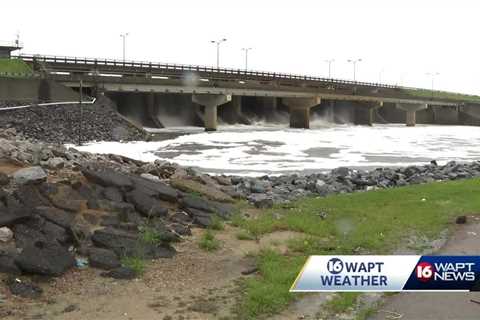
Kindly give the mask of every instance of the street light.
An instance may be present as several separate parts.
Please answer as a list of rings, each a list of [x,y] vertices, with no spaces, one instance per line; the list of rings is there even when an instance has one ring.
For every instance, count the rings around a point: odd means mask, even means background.
[[[379,84],[383,83],[382,82],[382,76],[384,72],[384,71],[383,67],[379,72]]]
[[[328,63],[328,77],[331,78],[331,67],[332,63],[336,60],[332,59],[325,60],[326,63]]]
[[[440,73],[436,72],[432,72],[430,73],[426,73],[426,75],[431,77],[431,86],[432,100],[434,96],[434,80],[436,76],[440,75]]]
[[[130,34],[128,33],[122,33],[124,34],[120,34],[121,39],[122,37],[123,43],[123,60],[125,63],[125,51],[126,41],[126,37]]]
[[[357,63],[362,61],[362,59],[358,58],[360,59],[349,59],[346,61],[353,64],[353,80],[356,81],[356,65]]]
[[[214,40],[210,41],[211,43],[216,44],[217,48],[217,69],[219,68],[219,64],[220,48],[220,44],[228,40],[225,38],[218,40]]]
[[[245,52],[245,70],[248,70],[248,54],[249,50],[252,50],[252,48],[242,48],[241,50]]]

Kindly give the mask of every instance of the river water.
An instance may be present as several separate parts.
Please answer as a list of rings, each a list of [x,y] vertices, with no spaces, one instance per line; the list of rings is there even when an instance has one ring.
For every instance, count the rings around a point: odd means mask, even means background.
[[[440,164],[451,160],[462,161],[480,160],[480,128],[467,126],[449,126],[419,125],[412,127],[398,124],[378,125],[373,126],[333,125],[319,121],[312,124],[312,128],[308,130],[288,128],[285,124],[277,125],[268,125],[261,123],[250,125],[220,126],[216,132],[205,133],[202,128],[173,128],[157,130],[160,134],[170,135],[176,132],[178,136],[166,140],[153,142],[93,142],[76,149],[98,153],[114,153],[144,161],[165,160],[185,166],[195,167],[206,173],[258,176],[268,174],[304,173],[319,172],[342,166],[369,169],[382,166],[400,166],[424,164],[434,159]]]

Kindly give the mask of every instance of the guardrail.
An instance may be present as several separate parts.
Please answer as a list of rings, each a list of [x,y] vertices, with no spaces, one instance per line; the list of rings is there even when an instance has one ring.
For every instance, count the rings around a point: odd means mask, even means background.
[[[0,46],[6,47],[21,48],[23,47],[23,43],[18,41],[0,41]]]
[[[345,80],[312,76],[260,71],[252,71],[243,69],[219,68],[195,65],[175,64],[135,61],[127,61],[111,59],[89,58],[85,58],[61,56],[38,55],[26,54],[12,56],[30,63],[36,61],[46,63],[65,64],[86,65],[94,67],[97,66],[104,66],[124,68],[138,68],[148,70],[151,72],[157,70],[200,72],[208,72],[222,74],[256,77],[269,80],[284,79],[293,80],[314,81],[335,84],[342,84],[360,86],[364,86],[395,89],[400,87],[395,85]]]

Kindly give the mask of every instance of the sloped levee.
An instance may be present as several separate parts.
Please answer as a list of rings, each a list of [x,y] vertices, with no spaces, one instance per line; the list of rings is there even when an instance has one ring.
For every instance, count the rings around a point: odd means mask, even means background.
[[[40,140],[45,142],[62,144],[69,143],[76,144],[91,141],[126,141],[145,140],[147,136],[145,132],[122,117],[115,109],[115,107],[108,99],[100,97],[94,104],[81,104],[38,106],[34,106],[27,108],[16,109],[10,108],[1,108],[2,104],[0,100],[0,127],[5,128],[13,128],[25,137],[29,139]]]

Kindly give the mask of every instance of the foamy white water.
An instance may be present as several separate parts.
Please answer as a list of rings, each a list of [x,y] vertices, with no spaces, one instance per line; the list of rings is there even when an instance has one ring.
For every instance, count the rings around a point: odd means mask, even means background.
[[[99,142],[77,147],[80,150],[97,153],[109,153],[118,154],[144,161],[165,160],[188,166],[196,167],[207,173],[222,173],[244,175],[280,174],[284,173],[322,171],[342,166],[365,168],[385,166],[399,166],[425,164],[434,159],[441,163],[452,160],[461,161],[480,160],[480,128],[465,126],[446,126],[420,125],[413,127],[389,124],[371,127],[344,125],[328,126],[319,126],[309,130],[283,128],[285,126],[221,126],[217,132],[187,134],[173,139],[156,142],[132,142],[128,143],[110,142]]]

